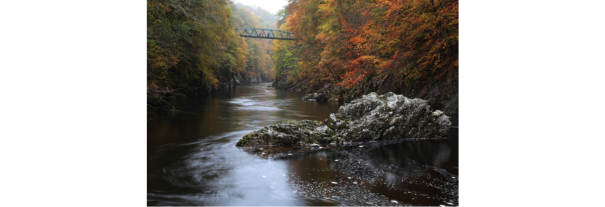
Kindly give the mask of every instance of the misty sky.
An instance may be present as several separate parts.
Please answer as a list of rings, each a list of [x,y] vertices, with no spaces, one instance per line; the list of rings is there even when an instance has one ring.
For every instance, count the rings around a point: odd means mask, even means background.
[[[237,2],[241,3],[245,5],[254,5],[259,6],[263,9],[275,14],[280,10],[286,5],[287,5],[287,0],[232,0],[232,1],[237,3]]]

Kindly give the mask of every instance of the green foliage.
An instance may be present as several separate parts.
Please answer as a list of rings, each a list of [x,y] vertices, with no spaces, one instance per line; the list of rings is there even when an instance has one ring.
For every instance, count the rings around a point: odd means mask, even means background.
[[[289,80],[291,81],[295,80],[300,72],[298,67],[299,61],[297,57],[294,53],[298,52],[294,47],[296,42],[290,41],[277,41],[273,43],[273,48],[274,54],[272,58],[274,63],[273,73],[278,77],[285,75],[293,79]],[[284,24],[280,29],[283,30],[287,28],[287,25]]]
[[[231,16],[231,12],[225,0],[212,0],[208,1],[194,0],[148,0],[148,32],[147,36],[148,46],[148,85],[152,87],[168,87],[181,88],[188,92],[193,92],[202,86],[218,87],[217,73],[219,69],[219,60],[223,59],[227,45],[231,43],[229,37],[234,35],[228,21]]]
[[[272,73],[273,63],[271,60],[271,56],[272,52],[271,49],[272,40],[251,38],[245,38],[244,40],[247,47],[245,71],[242,75],[245,77],[251,77],[259,74],[265,80],[275,78],[274,73]],[[234,16],[233,20],[235,28],[252,28],[269,27],[260,25],[260,22],[266,21],[261,17],[256,15],[249,6],[240,6],[232,5],[231,8],[234,12]],[[257,11],[261,11],[260,9],[256,9]]]
[[[232,77],[237,74],[246,77],[259,74],[265,79],[274,78],[270,70],[273,66],[271,61],[270,41],[244,39],[234,32],[233,27],[259,27],[259,21],[267,21],[243,8],[239,9],[225,0],[147,0],[147,77],[149,89],[180,88],[185,93],[193,94],[200,93],[205,93],[209,90],[227,84]],[[257,9],[257,13],[262,16],[267,16],[266,11]]]

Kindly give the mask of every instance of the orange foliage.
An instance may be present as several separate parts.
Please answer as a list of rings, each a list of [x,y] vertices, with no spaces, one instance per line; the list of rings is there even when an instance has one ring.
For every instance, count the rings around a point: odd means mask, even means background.
[[[375,1],[365,0],[290,0],[287,10],[289,27],[300,38],[298,55],[302,61],[300,68],[300,79],[315,87],[327,82],[343,85],[349,88],[366,85],[373,80],[394,82],[416,80],[439,79],[447,75],[457,74],[458,66],[458,2],[449,0],[379,0]]]

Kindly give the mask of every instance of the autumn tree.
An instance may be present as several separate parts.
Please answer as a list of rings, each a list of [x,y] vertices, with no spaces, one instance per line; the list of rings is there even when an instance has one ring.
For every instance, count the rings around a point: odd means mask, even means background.
[[[234,60],[241,57],[236,36],[231,27],[229,20],[232,16],[230,8],[225,0],[148,0],[147,44],[148,54],[147,62],[148,86],[162,88],[167,87],[183,89],[187,93],[201,93],[210,89],[218,87],[222,72],[228,68],[234,68],[243,67],[242,63]]]
[[[278,23],[297,34],[298,41],[287,48],[280,48],[281,51],[289,51],[300,60],[297,65],[298,71],[294,79],[305,84],[307,88],[316,89],[326,83],[337,84],[357,92],[363,88],[380,89],[397,92],[412,82],[428,85],[440,81],[457,79],[458,69],[458,1],[448,0],[290,0],[288,6],[278,16]]]
[[[224,0],[147,0],[147,72],[148,88],[154,89],[177,88],[188,94],[202,94],[226,84],[236,75],[245,78],[259,76],[265,79],[271,79],[275,77],[271,71],[273,64],[271,60],[271,41],[267,40],[243,38],[237,35],[233,29],[239,27],[259,27],[259,21],[266,21],[245,8],[237,8],[234,4]],[[265,10],[258,8],[254,10],[260,15],[269,16]],[[274,17],[267,21],[274,25],[276,21]]]

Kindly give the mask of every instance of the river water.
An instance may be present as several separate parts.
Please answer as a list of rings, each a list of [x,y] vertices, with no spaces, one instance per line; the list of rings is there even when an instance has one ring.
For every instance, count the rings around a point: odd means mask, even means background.
[[[228,205],[242,206],[259,205],[319,205],[323,206],[342,205],[421,205],[425,206],[458,205],[458,133],[450,133],[449,139],[435,140],[405,140],[396,144],[382,145],[373,143],[357,146],[323,149],[297,153],[292,156],[275,158],[247,152],[234,145],[246,134],[283,120],[323,120],[338,110],[339,104],[301,101],[302,94],[268,87],[270,82],[237,87],[231,90],[205,97],[184,99],[176,103],[182,112],[172,115],[150,114],[148,118],[147,141],[147,205],[175,205],[179,206]]]

